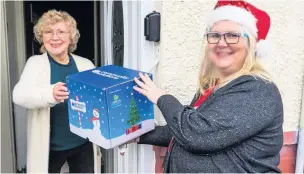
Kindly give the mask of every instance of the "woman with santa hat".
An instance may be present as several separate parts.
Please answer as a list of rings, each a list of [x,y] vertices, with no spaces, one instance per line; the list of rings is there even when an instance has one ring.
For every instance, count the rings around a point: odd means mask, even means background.
[[[138,144],[149,144],[168,147],[164,163],[164,172],[175,173],[188,173],[192,172],[213,173],[247,173],[281,172],[278,167],[283,140],[283,132],[282,128],[283,118],[283,106],[280,92],[260,63],[260,59],[265,57],[268,50],[266,39],[270,26],[270,18],[267,13],[244,1],[218,1],[215,8],[206,21],[207,28],[204,39],[206,42],[205,53],[198,78],[199,82],[199,87],[190,105],[183,105],[174,97],[156,86],[147,75],[140,74],[141,81],[134,79],[138,86],[133,88],[146,96],[159,107],[167,123],[165,126],[157,126],[155,130],[140,136]]]

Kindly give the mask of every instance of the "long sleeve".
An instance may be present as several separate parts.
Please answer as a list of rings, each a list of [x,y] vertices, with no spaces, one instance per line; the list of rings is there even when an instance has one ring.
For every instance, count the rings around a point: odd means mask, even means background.
[[[147,144],[159,146],[166,147],[168,147],[170,141],[172,137],[172,134],[171,134],[169,129],[167,125],[163,126],[156,126],[155,129],[141,136],[140,135],[140,140],[138,144]]]
[[[199,108],[196,110],[189,106],[184,106],[174,97],[170,95],[164,95],[159,99],[157,104],[165,118],[169,128],[177,142],[188,151],[195,153],[202,154],[212,153],[221,151],[240,143],[264,130],[270,125],[275,123],[282,124],[283,110],[282,101],[279,93],[277,89],[273,84],[264,82],[263,80],[256,81],[245,83],[241,83],[222,93],[216,97],[205,107]]]
[[[26,64],[22,73],[19,81],[16,85],[13,90],[13,101],[14,103],[19,105],[28,109],[32,109],[48,107],[54,106],[58,102],[54,99],[53,94],[53,85],[49,84],[46,84],[40,85],[39,80],[41,77],[39,70],[40,67],[39,62],[41,62],[40,57],[34,57],[36,56],[29,58]]]

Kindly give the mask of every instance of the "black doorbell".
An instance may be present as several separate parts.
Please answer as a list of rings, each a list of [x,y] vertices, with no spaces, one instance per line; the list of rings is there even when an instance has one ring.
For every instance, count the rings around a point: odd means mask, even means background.
[[[160,40],[160,13],[155,11],[151,12],[153,13],[149,13],[148,16],[147,14],[144,20],[144,34],[146,38],[146,40],[155,42],[159,42]]]

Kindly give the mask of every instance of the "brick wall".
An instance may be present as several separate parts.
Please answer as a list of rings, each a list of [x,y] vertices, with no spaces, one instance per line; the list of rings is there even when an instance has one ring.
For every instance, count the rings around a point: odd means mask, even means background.
[[[282,171],[282,173],[294,173],[295,171],[296,158],[297,142],[297,131],[292,131],[294,132],[284,132],[284,144],[282,149],[280,153],[281,158],[279,167]],[[155,173],[162,173],[163,171],[162,165],[166,151],[166,148],[162,147],[154,146],[153,150],[154,148],[156,158]]]

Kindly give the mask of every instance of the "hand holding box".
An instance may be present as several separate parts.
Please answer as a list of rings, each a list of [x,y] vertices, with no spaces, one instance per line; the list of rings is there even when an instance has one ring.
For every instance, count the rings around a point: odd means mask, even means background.
[[[69,92],[69,114],[70,128],[72,132],[84,138],[88,138],[92,142],[106,149],[112,148],[125,143],[140,136],[141,135],[154,129],[154,108],[153,103],[149,101],[146,97],[133,89],[136,84],[134,82],[134,77],[138,77],[139,71],[129,69],[112,65],[110,65],[74,74],[67,77],[67,85]],[[148,75],[152,78],[151,74]]]

